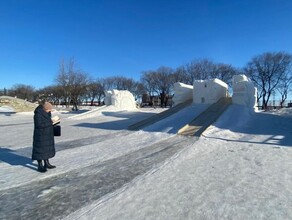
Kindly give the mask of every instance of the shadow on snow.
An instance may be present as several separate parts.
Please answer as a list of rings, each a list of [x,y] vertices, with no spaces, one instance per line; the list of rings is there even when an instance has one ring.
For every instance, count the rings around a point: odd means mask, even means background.
[[[292,147],[292,118],[290,117],[281,116],[269,113],[261,112],[249,112],[249,114],[245,114],[243,110],[235,106],[233,106],[227,110],[226,114],[223,116],[219,122],[214,125],[218,128],[229,130],[233,132],[251,135],[263,135],[267,137],[263,141],[259,142],[252,140],[248,140],[246,136],[239,140],[228,139],[228,137],[224,137],[220,138],[216,137],[206,137],[210,138],[219,139],[229,141],[252,143],[258,144],[277,145],[288,147]],[[236,112],[236,114],[230,112]]]
[[[37,166],[36,165],[32,163],[32,159],[21,155],[18,155],[17,152],[4,147],[0,147],[0,162],[4,162],[13,166],[22,166],[35,170],[37,170]]]
[[[128,129],[128,126],[144,119],[152,116],[156,114],[156,113],[133,112],[125,111],[121,111],[117,112],[102,112],[103,115],[111,117],[119,118],[118,120],[108,121],[104,122],[90,123],[89,122],[77,124],[73,126],[92,128],[102,129],[113,130],[123,130]]]

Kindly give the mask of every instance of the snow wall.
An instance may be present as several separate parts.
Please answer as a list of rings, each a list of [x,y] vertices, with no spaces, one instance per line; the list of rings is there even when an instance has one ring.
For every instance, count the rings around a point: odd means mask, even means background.
[[[104,91],[105,95],[104,101],[105,105],[109,106],[110,104],[111,106],[111,101],[112,91],[108,90],[110,91]]]
[[[193,98],[193,87],[194,86],[185,84],[183,83],[178,82],[174,83],[174,95],[172,99],[174,103],[174,106],[184,102]]]
[[[232,81],[233,92],[232,99],[232,103],[246,106],[255,110],[257,110],[257,89],[254,85],[250,79],[249,79],[244,75],[234,75]]]
[[[193,84],[193,103],[198,104],[212,104],[217,102],[220,98],[229,96],[228,95],[228,85],[224,82],[218,79],[212,79],[208,80],[195,80]]]
[[[119,110],[132,110],[136,109],[136,103],[133,94],[126,90],[112,90],[110,91],[105,91],[105,99],[104,101],[107,106],[110,105],[112,105]]]

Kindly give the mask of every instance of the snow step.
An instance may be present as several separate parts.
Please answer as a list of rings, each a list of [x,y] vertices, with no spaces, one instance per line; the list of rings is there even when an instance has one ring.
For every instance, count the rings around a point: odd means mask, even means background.
[[[192,99],[191,99],[172,107],[169,109],[152,116],[136,123],[129,126],[128,127],[129,130],[139,130],[145,127],[163,119],[181,110],[192,103]]]
[[[209,107],[203,112],[189,123],[183,127],[178,131],[178,134],[182,135],[191,136],[200,136],[211,124],[215,122],[218,118],[227,108],[231,103],[232,101],[231,97],[225,97],[227,98],[222,98],[220,99]]]

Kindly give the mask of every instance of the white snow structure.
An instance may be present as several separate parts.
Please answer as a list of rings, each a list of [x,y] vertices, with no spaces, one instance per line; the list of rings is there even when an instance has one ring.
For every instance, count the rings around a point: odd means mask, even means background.
[[[116,108],[120,110],[132,110],[136,109],[136,104],[135,99],[132,93],[126,90],[113,90],[109,91],[106,91],[105,94],[105,104],[108,105],[112,105]]]
[[[234,75],[232,81],[233,92],[232,99],[232,103],[241,105],[246,106],[255,110],[257,110],[257,89],[254,85],[250,79],[249,79],[244,75]]]
[[[193,87],[192,85],[188,85],[180,82],[176,82],[175,84],[174,82],[174,94],[173,98],[174,106],[184,102],[193,98]]]
[[[193,84],[193,103],[198,104],[212,104],[217,102],[220,98],[229,96],[228,95],[228,85],[224,82],[220,80],[215,78],[216,79],[204,80],[195,80]]]
[[[111,106],[111,101],[112,91],[108,90],[110,91],[104,91],[105,95],[104,101],[105,105],[109,106],[110,104]]]

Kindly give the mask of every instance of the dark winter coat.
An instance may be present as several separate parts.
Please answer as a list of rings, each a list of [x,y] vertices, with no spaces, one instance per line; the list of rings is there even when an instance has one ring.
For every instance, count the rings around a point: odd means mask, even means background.
[[[47,113],[43,108],[44,107],[40,105],[35,109],[34,114],[34,126],[33,143],[32,160],[43,160],[51,158],[55,156],[55,150],[54,135],[53,126],[51,118],[51,112]]]

